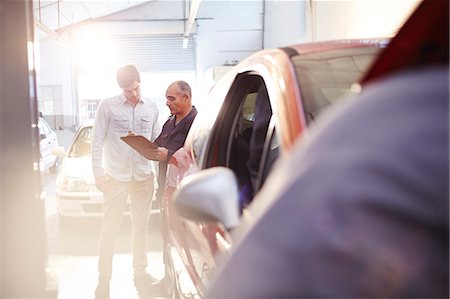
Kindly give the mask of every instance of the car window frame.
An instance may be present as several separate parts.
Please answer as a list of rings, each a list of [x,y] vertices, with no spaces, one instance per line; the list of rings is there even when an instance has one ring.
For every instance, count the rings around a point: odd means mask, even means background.
[[[87,130],[93,130],[93,126],[89,125],[85,125],[87,126],[82,126],[77,132],[73,138],[73,139],[69,148],[67,152],[67,156],[71,158],[82,157],[86,157],[84,156],[80,156],[74,155],[74,148],[77,141],[82,133],[84,134],[84,131]],[[91,147],[92,145],[92,139],[91,141]]]
[[[263,147],[257,172],[257,176],[254,193],[255,194],[260,190],[266,178],[270,172],[271,166],[281,153],[281,142],[280,137],[274,131],[279,131],[276,110],[277,100],[271,96],[267,80],[265,80],[265,76],[253,70],[240,73],[236,76],[224,100],[215,123],[212,129],[205,156],[203,168],[207,168],[217,166],[224,166],[233,170],[231,156],[233,144],[235,142],[234,135],[238,129],[239,121],[242,118],[241,113],[247,97],[253,93],[257,94],[261,86],[263,86],[267,95],[267,100],[272,110],[267,129],[265,133]],[[274,142],[273,138],[276,138],[277,150],[276,157],[269,165],[268,156],[271,144]],[[228,117],[233,114],[233,117]]]
[[[230,88],[224,100],[215,122],[212,128],[210,137],[207,146],[207,150],[205,154],[204,164],[202,168],[207,168],[217,166],[227,166],[228,163],[227,158],[227,153],[230,149],[230,138],[229,134],[230,130],[234,128],[236,120],[236,117],[230,118],[229,115],[235,115],[242,105],[244,96],[248,94],[249,86],[248,81],[256,80],[248,75],[254,75],[254,72],[246,72],[237,75]],[[240,99],[238,103],[236,97]],[[223,151],[225,151],[225,155],[223,155]],[[224,129],[229,128],[228,131]]]
[[[261,189],[273,166],[275,162],[279,157],[281,153],[281,144],[280,139],[277,132],[278,131],[276,118],[274,114],[272,114],[266,134],[263,150],[260,161],[260,166],[259,166],[257,182],[255,186],[255,195]],[[276,151],[276,158],[271,161],[268,161],[269,155],[271,153],[271,149],[273,142],[277,142],[276,148],[272,149]]]

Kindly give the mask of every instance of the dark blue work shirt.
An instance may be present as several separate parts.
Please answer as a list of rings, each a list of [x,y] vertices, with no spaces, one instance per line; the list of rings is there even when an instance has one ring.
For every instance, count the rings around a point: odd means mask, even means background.
[[[167,168],[168,162],[174,153],[183,146],[188,133],[191,126],[197,114],[197,109],[193,106],[189,114],[184,118],[177,124],[175,115],[170,116],[168,120],[163,124],[162,130],[160,134],[154,142],[160,147],[165,147],[168,151],[168,155],[166,161],[160,161],[159,164],[158,185],[157,198],[160,198],[164,190]]]

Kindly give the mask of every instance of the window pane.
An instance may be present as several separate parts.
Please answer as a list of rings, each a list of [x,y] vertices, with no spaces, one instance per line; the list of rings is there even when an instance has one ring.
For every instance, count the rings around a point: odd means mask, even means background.
[[[363,47],[359,48],[352,48],[302,55],[293,57],[293,60],[300,86],[301,94],[304,105],[305,113],[309,120],[313,120],[324,108],[344,97],[353,93],[352,89],[352,85],[358,82],[376,57],[380,49],[375,47]]]

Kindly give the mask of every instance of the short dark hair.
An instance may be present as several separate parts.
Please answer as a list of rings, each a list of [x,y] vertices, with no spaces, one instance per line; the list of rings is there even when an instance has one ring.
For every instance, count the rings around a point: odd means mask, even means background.
[[[188,94],[191,99],[192,97],[192,93],[191,88],[188,83],[182,80],[180,80],[175,82],[180,90],[185,94]]]
[[[118,84],[120,88],[123,88],[128,85],[134,81],[136,81],[140,82],[140,75],[135,65],[129,64],[128,64],[121,67],[117,70],[116,76]]]

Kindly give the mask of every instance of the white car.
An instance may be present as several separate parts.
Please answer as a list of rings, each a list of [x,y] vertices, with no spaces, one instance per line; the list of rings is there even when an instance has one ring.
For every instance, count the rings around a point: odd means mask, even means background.
[[[92,119],[80,127],[77,131],[67,152],[61,151],[58,154],[63,157],[58,175],[56,179],[56,196],[58,207],[58,211],[60,218],[60,224],[65,221],[71,218],[101,218],[103,214],[103,193],[96,188],[92,165],[91,154],[94,123]],[[125,217],[130,215],[130,202],[129,200],[124,213]],[[159,209],[151,209],[151,214],[159,213]]]
[[[50,173],[56,173],[58,169],[59,162],[58,157],[54,154],[54,150],[59,146],[57,135],[52,129],[45,119],[39,116],[38,124],[39,134],[40,142],[39,140],[40,150],[40,160],[39,167],[40,171],[44,171],[48,169]]]
[[[56,193],[59,214],[62,218],[77,217],[101,217],[103,213],[102,211],[103,203],[103,194],[95,186],[95,181],[92,168],[91,155],[91,150],[93,131],[93,121],[80,127],[77,131],[62,161],[59,173],[56,179]]]

